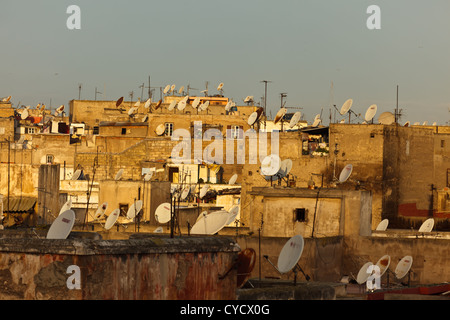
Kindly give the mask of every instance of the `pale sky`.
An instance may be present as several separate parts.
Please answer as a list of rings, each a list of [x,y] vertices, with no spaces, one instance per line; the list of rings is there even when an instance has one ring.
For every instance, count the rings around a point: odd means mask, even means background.
[[[2,0],[0,7],[1,74],[0,81],[0,97],[11,95],[13,104],[36,106],[40,102],[56,107],[78,97],[78,84],[82,84],[81,99],[94,99],[96,86],[100,93],[96,99],[116,100],[134,90],[135,99],[141,95],[140,85],[151,77],[153,87],[171,84],[199,89],[191,91],[191,95],[200,94],[208,80],[211,94],[216,94],[218,84],[224,82],[224,94],[240,104],[246,96],[253,95],[258,103],[264,95],[263,79],[272,81],[268,86],[268,110],[274,117],[280,106],[280,93],[287,93],[286,108],[301,108],[305,120],[312,121],[321,110],[324,124],[328,124],[330,105],[335,104],[339,110],[346,99],[353,98],[352,111],[363,114],[370,105],[377,104],[378,112],[375,119],[384,111],[394,111],[396,104],[396,89],[399,85],[399,106],[405,114],[399,122],[436,122],[443,125],[449,120],[450,96],[450,1],[446,0],[344,0],[340,1],[300,0],[291,1],[243,0],[171,0],[133,0],[129,1],[95,0],[49,1]],[[71,4],[81,8],[81,30],[69,30],[65,23],[70,16],[66,11]],[[370,15],[366,11],[371,4],[381,8],[381,30],[369,30],[365,24]],[[159,100],[159,88],[154,95]],[[144,99],[148,96],[145,88]]]

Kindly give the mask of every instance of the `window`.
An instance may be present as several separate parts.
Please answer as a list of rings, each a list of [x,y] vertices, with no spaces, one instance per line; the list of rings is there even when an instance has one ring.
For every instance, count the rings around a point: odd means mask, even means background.
[[[165,123],[165,135],[171,137],[173,134],[173,123]]]
[[[25,134],[32,134],[36,133],[36,132],[35,128],[30,127],[26,127],[28,128],[25,128]]]
[[[0,134],[5,134],[5,128],[4,127],[0,127]]]
[[[119,204],[120,213],[126,215],[128,211],[129,207],[128,204]]]
[[[52,155],[46,155],[46,163],[49,164],[53,164],[54,158],[54,156]]]
[[[294,221],[299,222],[305,222],[306,220],[306,209],[304,208],[298,208],[294,209]]]
[[[94,126],[93,129],[93,134],[95,135],[99,135],[99,126]]]
[[[445,144],[445,140],[441,140],[441,148],[444,148]]]
[[[127,131],[127,129],[126,128],[122,128],[121,130],[121,134],[124,135],[126,135]]]
[[[234,126],[227,126],[227,134],[230,133],[232,139],[243,139],[243,134],[244,134],[242,126],[232,125]]]

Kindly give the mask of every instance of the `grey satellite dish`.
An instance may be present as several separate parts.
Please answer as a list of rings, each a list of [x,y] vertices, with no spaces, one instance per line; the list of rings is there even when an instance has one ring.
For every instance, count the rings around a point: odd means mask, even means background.
[[[142,200],[139,200],[132,204],[128,210],[127,214],[127,218],[131,220],[135,218],[137,214],[141,211],[143,204]]]
[[[115,209],[108,217],[105,223],[105,224],[104,228],[107,230],[111,229],[114,225],[118,219],[118,218],[120,214],[120,209]]]
[[[239,213],[240,210],[239,205],[234,205],[229,211],[229,218],[226,223],[226,225],[229,225],[230,223],[234,222],[236,218]]]
[[[365,121],[370,122],[374,117],[377,111],[377,105],[373,104],[367,110],[365,116]]]
[[[124,170],[125,169],[120,169],[117,173],[114,179],[116,181],[120,180],[123,174]]]
[[[229,181],[229,185],[233,185],[235,184],[238,177],[237,173],[236,175],[235,173],[230,179]]]
[[[279,171],[280,177],[284,177],[288,175],[292,169],[293,163],[291,159],[286,159],[282,161],[281,162],[280,169]]]
[[[378,121],[380,124],[389,125],[395,122],[395,115],[390,112],[383,112],[378,119]]]
[[[281,161],[278,155],[274,154],[265,157],[261,163],[261,174],[265,176],[272,176],[276,174],[279,170],[281,165]]]
[[[74,225],[75,221],[75,212],[72,210],[67,210],[61,214],[55,219],[50,228],[47,234],[46,239],[66,239],[70,233]]]
[[[345,101],[340,110],[340,114],[343,115],[347,113],[350,109],[352,107],[353,101],[352,99],[349,99]]]
[[[376,231],[386,231],[387,227],[388,227],[389,221],[388,219],[385,219],[381,221],[378,225],[376,229]]]
[[[297,125],[300,120],[301,116],[301,112],[295,112],[290,121],[289,126],[291,129]]]
[[[396,267],[395,272],[394,272],[397,279],[402,279],[410,270],[412,266],[413,260],[414,259],[410,256],[404,256],[399,262]]]
[[[346,165],[342,171],[341,171],[339,179],[339,182],[342,183],[346,182],[350,176],[352,172],[353,168],[352,164],[347,164],[349,165]]]
[[[155,219],[156,219],[158,223],[163,224],[169,222],[171,219],[171,204],[169,203],[161,203],[157,208],[155,212]]]
[[[288,240],[282,249],[279,255],[278,260],[278,266],[277,268],[279,272],[283,274],[288,272],[294,268],[298,262],[302,254],[304,247],[304,238],[300,235],[296,235]]]
[[[196,234],[211,235],[215,234],[221,230],[225,227],[228,221],[230,216],[228,211],[224,210],[216,211],[205,215],[201,215],[201,216],[193,226],[190,232],[192,234]]]
[[[76,170],[73,175],[71,179],[72,180],[74,181],[79,179],[82,173],[82,170]]]
[[[357,275],[357,276],[356,280],[358,284],[362,284],[366,282],[371,274],[371,272],[368,272],[368,268],[374,264],[371,262],[367,262],[362,266]]]
[[[430,219],[425,220],[422,224],[418,231],[418,232],[423,233],[427,232],[431,232],[433,228],[434,224],[434,219],[432,218],[428,218]]]
[[[69,199],[62,207],[60,210],[59,215],[60,215],[64,212],[70,210],[72,206],[72,199]]]

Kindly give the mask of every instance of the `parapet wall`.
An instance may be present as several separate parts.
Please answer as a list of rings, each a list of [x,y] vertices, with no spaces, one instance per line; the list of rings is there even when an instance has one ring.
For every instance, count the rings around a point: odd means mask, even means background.
[[[240,250],[239,246],[229,238],[207,237],[192,237],[174,238],[158,236],[123,240],[69,239],[65,240],[51,240],[40,238],[17,238],[7,237],[0,238],[0,300],[7,299],[29,300],[40,299],[71,300],[173,300],[177,299],[198,300],[236,299],[236,270],[234,269],[223,279],[218,279],[231,269]]]

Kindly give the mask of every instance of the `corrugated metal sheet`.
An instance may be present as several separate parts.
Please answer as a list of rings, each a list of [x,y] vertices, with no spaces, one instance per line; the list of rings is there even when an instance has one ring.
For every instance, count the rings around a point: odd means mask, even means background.
[[[8,209],[8,198],[4,196],[3,201],[3,212],[6,213],[25,213],[30,211],[34,211],[34,208],[36,204],[37,200],[36,198],[24,197],[10,197],[9,202],[9,212]]]

